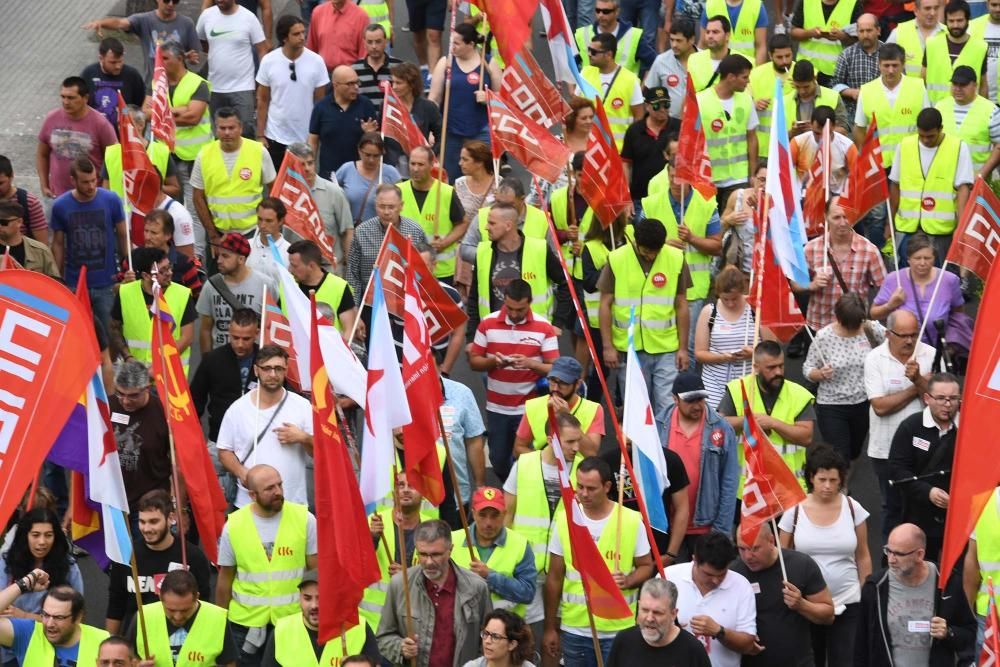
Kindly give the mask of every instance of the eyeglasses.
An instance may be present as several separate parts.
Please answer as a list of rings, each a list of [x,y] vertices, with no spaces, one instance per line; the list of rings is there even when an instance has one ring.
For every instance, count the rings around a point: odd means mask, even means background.
[[[595,49],[591,47],[588,47],[588,55],[593,56],[604,54],[609,52],[607,50],[599,49]]]
[[[650,102],[650,108],[655,111],[663,109],[669,109],[669,102]]]
[[[617,8],[603,9],[599,8],[595,8],[595,14],[609,15],[615,13],[617,10]]]
[[[283,366],[262,366],[258,365],[257,368],[262,373],[283,373],[287,371],[287,367]]]
[[[42,621],[51,620],[55,621],[60,622],[66,621],[72,618],[72,614],[59,615],[49,614],[43,610],[40,614]]]
[[[915,340],[919,333],[903,333],[890,329],[887,330],[896,337],[908,340]]]
[[[116,391],[115,395],[118,399],[122,401],[126,401],[137,400],[144,396],[148,391],[150,387],[146,387],[131,393],[124,393],[120,391]]]
[[[295,65],[294,61],[289,63],[290,76],[290,80],[294,82],[297,81],[297,77],[296,72]]]
[[[480,634],[481,639],[485,641],[485,640],[498,641],[508,640],[509,638],[505,636],[485,630],[482,630]]]
[[[961,401],[961,396],[939,396],[929,395],[934,401],[945,404],[955,404]]]
[[[883,553],[887,556],[893,556],[897,558],[901,558],[909,556],[915,553],[920,549],[914,549],[910,551],[906,552],[900,552],[892,549],[888,546],[884,546],[882,549]]]

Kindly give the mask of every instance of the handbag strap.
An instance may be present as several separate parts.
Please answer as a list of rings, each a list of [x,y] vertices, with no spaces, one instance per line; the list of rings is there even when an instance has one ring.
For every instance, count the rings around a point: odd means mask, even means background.
[[[284,395],[264,427],[257,436],[246,456],[239,460],[242,466],[251,456],[257,444],[264,436],[274,421],[288,397],[289,393],[286,388]],[[258,406],[259,404],[259,386],[258,388]]]
[[[376,183],[377,178],[372,178],[361,202],[358,211],[358,213],[354,221],[355,227],[359,225],[366,205],[370,195]]]

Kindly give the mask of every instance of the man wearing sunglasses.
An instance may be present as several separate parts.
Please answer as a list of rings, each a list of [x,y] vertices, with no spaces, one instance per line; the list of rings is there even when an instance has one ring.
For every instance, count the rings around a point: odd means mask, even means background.
[[[582,68],[581,77],[601,93],[603,103],[618,150],[622,147],[625,132],[631,122],[641,120],[643,112],[643,97],[639,78],[630,71],[615,62],[619,41],[610,33],[598,33],[593,38],[587,48],[590,65]]]
[[[670,137],[676,135],[680,128],[680,121],[669,116],[670,104],[669,92],[667,88],[658,86],[646,89],[644,96],[646,117],[633,123],[626,129],[621,154],[633,201],[638,211],[641,200],[647,195],[651,179],[666,166],[665,154]]]
[[[0,255],[5,255],[0,260],[0,267],[11,269],[14,261],[25,269],[39,272],[56,279],[61,277],[49,247],[44,243],[23,235],[22,226],[26,215],[21,205],[15,200],[0,201]]]
[[[649,69],[657,56],[650,40],[644,37],[643,30],[625,21],[620,19],[620,8],[618,0],[596,0],[594,23],[583,26],[575,30],[575,39],[581,55],[582,65],[590,64],[587,53],[587,46],[599,32],[614,35],[620,44],[614,60],[620,65],[637,75]]]

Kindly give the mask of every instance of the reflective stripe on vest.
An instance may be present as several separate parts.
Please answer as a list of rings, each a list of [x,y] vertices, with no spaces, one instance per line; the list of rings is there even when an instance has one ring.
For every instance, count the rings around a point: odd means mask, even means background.
[[[531,308],[533,312],[551,321],[554,304],[554,291],[547,275],[547,262],[548,244],[544,240],[525,237],[523,241],[521,256],[521,278],[531,285],[532,295]],[[483,241],[478,244],[476,262],[478,299],[480,318],[485,319],[490,313],[490,296],[492,287],[490,283],[493,254],[492,242]]]
[[[548,395],[529,399],[525,404],[525,417],[531,430],[533,439],[532,443],[537,451],[543,449],[547,443],[546,427],[548,423]],[[577,396],[576,406],[569,411],[580,421],[582,432],[586,434],[601,406],[597,403]]]
[[[632,307],[636,307],[635,350],[655,354],[677,351],[679,343],[674,307],[678,282],[684,262],[684,255],[681,250],[665,245],[661,248],[648,273],[644,273],[632,244],[628,243],[614,251],[609,255],[609,264],[614,276],[615,287],[612,308],[612,335],[614,347],[622,352],[627,349],[627,331]]]
[[[565,578],[563,584],[561,606],[561,620],[563,627],[584,628],[589,626],[589,618],[583,584],[579,573],[573,565],[572,550],[564,546]],[[615,504],[607,524],[609,528],[618,522],[615,512],[621,512],[621,542],[620,546],[621,570],[631,571],[639,532],[642,528],[639,512]],[[636,610],[637,589],[627,589],[622,591],[634,615],[624,619],[606,619],[594,613],[593,619],[597,632],[615,632],[631,627],[635,624],[634,614]],[[597,543],[598,550],[610,570],[615,566],[616,530],[607,529],[602,531]],[[557,513],[555,521],[561,544],[570,545],[566,511]]]
[[[634,91],[639,84],[637,76],[627,69],[620,67],[609,88],[603,95],[602,101],[618,151],[621,151],[625,132],[633,120],[630,103]],[[588,66],[582,70],[582,77],[598,91],[603,91],[600,70],[593,66]]]
[[[546,239],[548,231],[548,224],[544,212],[532,205],[525,205],[525,212],[524,221],[520,231],[528,238]],[[488,237],[487,226],[490,207],[484,207],[479,209],[477,216],[477,223],[479,226],[481,241],[487,241]]]
[[[892,166],[896,146],[906,137],[915,133],[917,115],[923,107],[925,91],[923,83],[920,79],[904,76],[898,84],[901,88],[898,93],[894,105],[890,106],[881,78],[872,81],[862,85],[859,96],[868,127],[872,121],[873,115],[877,116],[879,136],[883,165],[887,169]]]
[[[227,171],[223,160],[221,144],[215,140],[201,151],[201,164],[206,200],[216,226],[221,232],[248,230],[256,226],[256,208],[262,197],[262,174],[263,144],[253,140],[242,138],[238,156],[231,173]]]
[[[970,66],[975,73],[978,82],[983,63],[987,54],[987,46],[985,41],[967,40],[963,45],[958,57],[952,62],[950,58],[947,36],[947,31],[942,31],[928,40],[926,48],[926,72],[925,83],[930,101],[934,104],[946,98],[950,98],[951,78],[954,69],[962,65]]]
[[[372,628],[373,632],[377,630],[384,605],[391,575],[389,571],[389,565],[393,561],[396,548],[396,527],[393,521],[393,510],[391,507],[375,513],[383,520],[385,544],[381,542],[375,550],[377,560],[381,574],[380,580],[364,589],[362,601],[359,606],[359,614],[368,624]]]
[[[236,572],[232,587],[232,600],[229,607],[230,621],[250,627],[262,627],[299,610],[298,584],[305,570],[308,512],[306,506],[285,500],[271,556],[269,560],[253,522],[251,504],[229,515],[229,535],[232,543],[242,545],[236,552]]]
[[[120,285],[119,298],[123,317],[122,334],[133,358],[148,365],[152,363],[152,317],[144,297],[140,279]],[[166,302],[178,324],[173,328],[173,339],[179,342],[182,331],[180,320],[187,306],[192,291],[183,285],[172,282],[163,293]],[[182,362],[186,374],[189,363],[190,346],[181,353]]]
[[[333,312],[335,329],[342,331],[342,324],[338,313],[345,291],[349,290],[348,283],[342,278],[332,273],[328,272],[315,295],[316,301],[329,305]]]
[[[550,196],[550,211],[553,222],[557,230],[567,231],[569,226],[567,186],[553,191]],[[574,278],[582,278],[582,263],[578,259],[574,264],[574,257],[572,253],[572,242],[568,241],[561,245],[561,251],[569,266],[574,268]],[[593,212],[588,205],[581,219],[576,221],[578,228],[578,237],[581,241],[588,232],[593,220]],[[577,271],[581,275],[576,275]]]
[[[733,111],[729,115],[725,110],[714,88],[708,88],[697,95],[702,124],[706,138],[706,148],[712,164],[712,181],[718,183],[730,180],[741,182],[747,181],[749,176],[749,165],[747,141],[747,128],[753,104],[752,98],[746,92],[734,92],[733,97]]]
[[[347,630],[342,639],[338,636],[330,640],[324,645],[320,660],[317,661],[312,642],[304,624],[301,612],[279,619],[274,625],[274,639],[275,661],[282,667],[329,667],[340,665],[340,659],[361,653],[365,642],[367,632],[364,624],[358,624]],[[345,655],[344,650],[345,643],[347,651]]]
[[[45,667],[57,665],[54,647],[47,638],[42,623],[36,621],[25,655],[21,664],[25,666],[36,666]],[[81,635],[78,647],[77,665],[96,665],[100,643],[110,635],[107,631],[87,625],[80,625]]]
[[[216,658],[222,653],[227,621],[227,610],[201,600],[193,623],[182,644],[176,664],[173,662],[170,640],[167,634],[167,623],[165,613],[161,602],[143,605],[145,619],[150,646],[147,652],[142,633],[137,633],[136,642],[140,654],[156,656],[155,667],[192,667],[216,664]]]
[[[387,40],[392,37],[392,28],[388,3],[384,0],[358,0],[358,4],[368,15],[370,24],[379,24],[385,31]]]
[[[837,29],[842,29],[850,24],[856,0],[838,0],[828,19],[824,19],[822,0],[804,0],[803,11],[803,29],[807,31],[820,27],[825,33]],[[799,43],[798,57],[812,62],[817,72],[832,76],[835,70],[837,58],[844,48],[839,41],[822,38],[812,38]]]
[[[584,243],[584,252],[589,251],[592,262],[596,270],[601,270],[606,265],[610,252],[602,239],[593,239]],[[584,305],[586,309],[589,327],[593,329],[599,329],[599,314],[601,295],[599,291],[591,292],[584,290]],[[578,262],[580,276],[582,280],[582,271],[583,261]]]
[[[787,424],[793,424],[800,413],[814,400],[814,396],[801,385],[786,379],[783,384],[777,400],[770,413],[766,411],[754,376],[750,375],[728,382],[727,387],[739,417],[743,417],[743,407],[740,383],[745,379],[752,410],[755,414],[769,414],[772,418]],[[805,447],[789,443],[776,431],[772,430],[767,434],[772,444],[795,475],[801,486],[805,489],[805,481],[803,471],[807,451]],[[738,450],[738,459],[741,472],[737,494],[741,499],[745,476],[745,461],[743,449],[741,446]]]
[[[636,75],[639,75],[640,68],[636,57],[643,30],[635,27],[631,27],[618,39],[615,59],[616,63]],[[581,67],[590,66],[588,47],[595,37],[596,29],[594,23],[577,29],[574,36],[576,41],[581,59]]]
[[[840,97],[836,92],[829,88],[817,85],[817,92],[813,102],[814,108],[819,107],[827,107],[834,111],[836,111]],[[797,116],[796,93],[794,90],[785,94],[784,101],[786,116],[786,129],[790,131]]]
[[[109,189],[116,193],[124,204],[125,201],[121,154],[121,144],[114,144],[105,149],[104,165],[108,176]],[[165,181],[170,157],[170,151],[166,145],[156,141],[150,141],[147,145],[145,150],[153,165],[160,174],[161,182]]]
[[[711,284],[711,256],[698,250],[692,244],[686,244],[685,257],[693,283],[686,291],[687,300],[703,299],[707,297]],[[706,237],[707,224],[718,208],[715,196],[707,200],[697,191],[693,190],[684,212],[684,223],[694,236]],[[668,239],[679,240],[678,226],[670,200],[669,189],[664,189],[643,199],[642,206],[644,214],[647,218],[660,220],[666,229]]]
[[[402,194],[402,205],[401,216],[414,220],[422,227],[428,239],[433,239],[435,235],[435,216],[438,216],[436,235],[443,238],[451,232],[454,226],[450,218],[450,214],[453,191],[452,187],[435,179],[425,197],[423,205],[418,208],[412,185],[412,181],[408,180],[398,184]],[[459,240],[450,245],[437,253],[434,275],[438,278],[455,276],[456,256]],[[440,190],[440,204],[438,204],[438,194]]]
[[[752,63],[756,60],[755,37],[756,26],[761,8],[761,0],[743,0],[739,9],[738,17],[735,26],[731,26],[729,45],[731,52],[737,53],[749,59]],[[705,6],[705,16],[710,17],[718,15],[729,17],[727,0],[708,0]]]
[[[776,78],[780,76],[783,81],[783,89],[786,93],[794,90],[789,73],[794,67],[794,61],[790,66],[788,72],[779,75],[774,69],[773,63],[769,61],[753,68],[750,77],[750,88],[754,102],[762,100],[773,101]],[[758,153],[760,157],[767,157],[769,149],[769,133],[772,123],[773,103],[763,110],[757,110],[759,124],[756,131],[758,139]]]
[[[485,563],[491,571],[508,578],[513,578],[514,571],[524,556],[528,543],[527,537],[508,527],[504,545],[495,544],[492,552]],[[458,565],[466,569],[470,568],[471,560],[464,530],[460,529],[452,532],[452,560]],[[490,592],[494,609],[508,609],[523,617],[528,606],[523,603],[515,603],[500,596],[494,592]]]
[[[919,227],[928,234],[941,235],[951,234],[957,225],[956,210],[956,193],[953,186],[962,141],[945,133],[934,154],[926,178],[923,174],[919,148],[919,138],[915,136],[904,139],[900,145],[900,195],[896,219],[896,230],[905,233],[914,233]]]
[[[906,60],[904,68],[906,76],[921,78],[921,73],[925,47],[921,34],[918,30],[916,20],[912,19],[896,25],[896,43],[904,49]],[[940,30],[935,36],[942,34],[945,30]]]
[[[553,513],[550,513],[542,469],[542,451],[537,450],[519,456],[517,460],[516,493],[516,503],[512,528],[527,539],[532,548],[535,558],[536,569],[540,573],[547,572],[548,548]],[[576,478],[575,471],[584,457],[577,452],[572,465],[569,477],[572,486],[576,488]],[[563,512],[560,500],[554,510],[555,516]]]
[[[179,159],[187,161],[194,161],[201,149],[212,142],[213,136],[209,109],[207,103],[198,125],[188,126],[177,125],[175,135],[175,148],[174,153]],[[193,72],[188,71],[178,83],[170,97],[170,107],[174,108],[187,105],[203,81],[210,88],[210,83]]]
[[[985,164],[992,151],[992,143],[990,136],[989,124],[996,107],[990,100],[978,95],[967,112],[960,127],[956,124],[955,113],[955,100],[950,95],[935,105],[942,115],[943,127],[945,134],[955,136],[962,140],[969,148],[971,158],[977,171]]]
[[[975,526],[977,559],[979,564],[979,572],[981,580],[976,598],[976,613],[980,616],[985,616],[988,611],[989,598],[987,585],[989,576],[993,578],[995,596],[1000,589],[1000,509],[997,502],[1000,497],[1000,491],[995,490],[986,504]]]

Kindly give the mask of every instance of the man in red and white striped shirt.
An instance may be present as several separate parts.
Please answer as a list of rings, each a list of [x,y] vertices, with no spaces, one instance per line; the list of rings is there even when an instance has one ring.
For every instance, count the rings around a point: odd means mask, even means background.
[[[521,279],[514,279],[507,285],[503,306],[480,322],[468,351],[470,368],[475,371],[487,372],[487,398],[486,411],[490,458],[495,472],[502,479],[506,479],[513,462],[513,444],[526,401],[536,395],[536,383],[541,378],[547,377],[553,361],[559,356],[557,334],[554,328],[547,320],[531,311],[532,296],[530,284]]]

